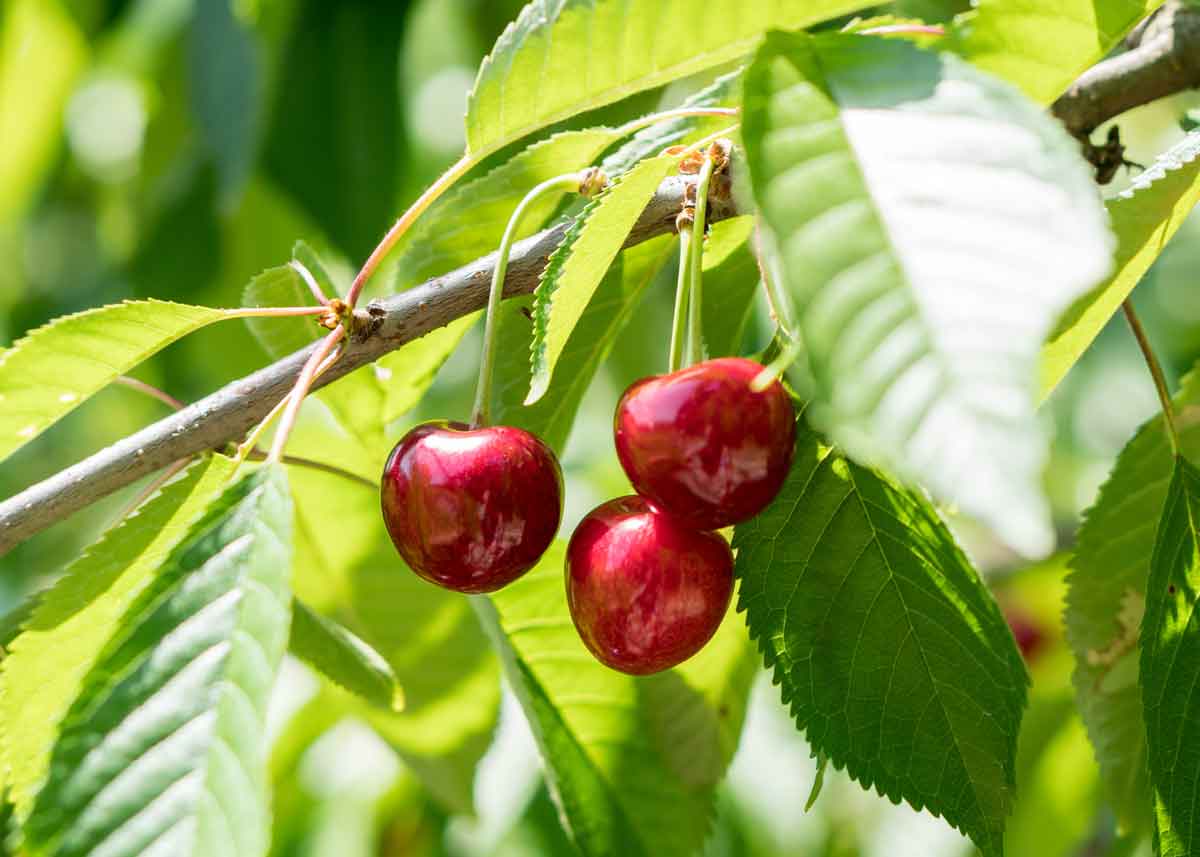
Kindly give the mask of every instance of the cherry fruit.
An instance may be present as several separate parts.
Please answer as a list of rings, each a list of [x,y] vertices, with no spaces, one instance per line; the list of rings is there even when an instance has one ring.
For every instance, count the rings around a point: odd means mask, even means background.
[[[637,492],[659,507],[697,529],[714,530],[747,520],[764,509],[780,490],[792,461],[796,420],[789,396],[777,379],[759,393],[751,390],[751,382],[764,367],[745,358],[720,358],[699,363],[676,372],[635,382],[622,396],[615,415],[615,444],[619,460]]]
[[[400,440],[387,459],[381,482],[383,516],[388,531],[403,560],[423,579],[463,593],[490,593],[527,572],[548,548],[557,532],[562,512],[562,474],[554,452],[531,433],[514,427],[492,426],[474,429],[462,423],[438,421],[418,425]]]
[[[566,570],[567,601],[574,623],[587,648],[606,666],[633,675],[649,674],[675,666],[696,653],[713,636],[726,613],[733,588],[732,553],[726,541],[716,533],[695,530],[678,519],[658,511],[640,496],[626,496],[604,503],[588,514],[575,530],[568,547]]]

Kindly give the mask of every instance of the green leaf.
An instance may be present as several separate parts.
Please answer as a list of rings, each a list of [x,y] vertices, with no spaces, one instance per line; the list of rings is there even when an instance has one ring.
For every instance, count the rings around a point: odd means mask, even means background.
[[[546,393],[557,362],[575,325],[579,322],[606,272],[616,257],[638,218],[673,164],[672,157],[660,157],[643,161],[627,173],[615,179],[610,187],[592,201],[567,229],[562,241],[550,257],[541,275],[533,306],[534,330],[531,351],[532,378],[526,404],[533,404]]]
[[[1146,273],[1200,199],[1200,133],[1191,133],[1161,156],[1124,191],[1106,204],[1117,241],[1115,273],[1103,284],[1079,299],[1066,311],[1042,350],[1040,365],[1040,400],[1045,399],[1082,355]]]
[[[326,296],[332,298],[342,293],[343,289],[339,288],[327,270],[319,255],[309,244],[302,240],[298,240],[294,244],[292,254],[295,261],[307,268]]]
[[[896,486],[824,446],[802,418],[799,425],[795,464],[779,496],[760,516],[735,529],[736,571],[741,583],[739,606],[794,718],[813,748],[865,786],[939,815],[972,838],[987,857],[1001,855],[1004,822],[1013,802],[1016,745],[1028,683],[1021,658],[999,608],[941,520],[920,494]]]
[[[1139,687],[1137,646],[1157,528],[1173,471],[1173,458],[1161,415],[1145,423],[1123,449],[1096,500],[1084,515],[1070,567],[1064,618],[1067,638],[1075,657],[1074,683],[1077,703],[1101,769],[1106,796],[1124,831],[1145,830],[1150,818],[1146,761],[1146,733]],[[1175,399],[1182,451],[1193,462],[1200,461],[1200,375],[1193,373],[1186,377]]]
[[[656,0],[532,0],[500,36],[488,57],[484,59],[468,101],[466,128],[469,154],[478,159],[557,121],[722,64],[752,52],[763,33],[772,28],[800,29],[868,5],[860,0],[810,0],[804,3],[779,3],[772,0],[711,0],[701,8],[674,8]]]
[[[312,318],[282,317],[254,317],[243,320],[269,357],[275,361],[312,344],[326,332]],[[285,307],[315,305],[310,291],[298,272],[289,266],[284,265],[270,268],[256,275],[245,288],[241,303],[247,307]]]
[[[1005,540],[1023,553],[1042,554],[1052,546],[1048,507],[1039,488],[1046,447],[1034,414],[1035,363],[1042,341],[1063,309],[1108,272],[1111,241],[1100,199],[1076,143],[1056,123],[1009,88],[951,55],[929,53],[904,42],[849,35],[771,35],[747,73],[743,131],[755,197],[779,249],[785,282],[793,296],[816,387],[811,418],[853,457],[885,466],[989,524]]]
[[[743,720],[747,694],[755,672],[745,630],[731,610],[713,641],[686,665],[642,680],[607,669],[586,651],[569,617],[563,591],[564,546],[560,543],[550,549],[537,568],[490,598],[471,599],[502,657],[508,682],[522,705],[546,763],[547,780],[577,846],[584,856],[690,854],[704,842],[712,815],[714,787],[731,758]]]
[[[378,493],[350,480],[300,467],[289,468],[296,508],[296,562],[294,586],[297,596],[322,614],[337,620],[386,659],[405,694],[405,711],[396,714],[365,705],[360,714],[390,743],[442,804],[456,812],[471,813],[474,771],[491,743],[500,702],[499,667],[465,598],[418,579],[397,554],[382,523]],[[306,413],[289,442],[289,453],[312,457],[373,479],[379,478],[387,446],[364,444],[354,429],[348,428],[331,412],[314,406]]]
[[[24,830],[30,854],[60,857],[79,855],[233,855],[257,857],[266,853],[270,837],[265,788],[265,717],[270,690],[286,646],[289,621],[292,511],[283,469],[268,465],[236,481],[216,500],[165,560],[155,577],[120,617],[121,632],[111,637],[100,652],[62,724],[49,769]]]
[[[501,310],[494,388],[495,396],[493,415],[497,422],[522,428],[537,435],[561,454],[564,449],[580,405],[601,364],[608,356],[618,335],[638,310],[646,291],[669,260],[678,254],[673,236],[661,236],[622,252],[604,276],[562,349],[558,367],[545,394],[534,405],[524,406],[523,401],[530,386],[531,371],[528,357],[532,340],[531,324],[523,313],[530,308],[532,298],[506,301]]]
[[[404,705],[403,691],[392,669],[385,659],[366,643],[338,623],[317,613],[300,601],[292,600],[292,622],[289,643],[291,653],[305,662],[335,683],[375,705],[388,710],[401,711]]]
[[[123,302],[59,318],[34,330],[0,354],[0,461],[10,455],[85,400],[134,366],[181,337],[201,327],[228,317],[227,311],[154,300]]]
[[[1200,471],[1183,458],[1176,458],[1151,560],[1140,646],[1141,687],[1146,729],[1149,780],[1153,801],[1155,853],[1161,857],[1189,857],[1200,851],[1200,834],[1196,825],[1200,794],[1200,743],[1193,728],[1200,714],[1194,691],[1200,677],[1200,618],[1196,609],[1200,579]]]
[[[392,422],[412,410],[432,383],[438,371],[478,319],[481,313],[471,313],[406,344],[375,363],[375,374],[384,391],[385,399],[381,416],[384,423]]]
[[[974,65],[1011,82],[1040,104],[1048,104],[1064,92],[1079,74],[1103,58],[1135,24],[1160,5],[1163,0],[978,0],[972,9],[956,18],[944,46],[964,56]]]
[[[120,629],[119,622],[135,599],[154,581],[164,559],[188,532],[190,526],[219,493],[234,469],[232,460],[217,455],[197,463],[161,489],[121,523],[104,534],[39,599],[36,607],[0,664],[3,691],[0,695],[0,751],[9,792],[23,818],[31,810],[33,794],[46,775],[51,749],[64,716],[105,646]]]

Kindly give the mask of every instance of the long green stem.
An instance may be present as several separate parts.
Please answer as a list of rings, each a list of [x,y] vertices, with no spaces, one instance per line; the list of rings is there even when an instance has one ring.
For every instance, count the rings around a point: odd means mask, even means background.
[[[1173,453],[1178,456],[1180,449],[1180,443],[1173,405],[1162,368],[1150,344],[1144,329],[1129,299],[1126,299],[1122,304],[1123,311],[1147,365],[1159,397]]]
[[[571,173],[549,179],[532,188],[517,206],[510,218],[503,234],[498,252],[489,294],[479,375],[471,425],[477,427],[487,424],[490,412],[492,381],[498,327],[499,307],[502,299],[509,255],[518,230],[531,204],[541,195],[554,190],[579,189],[581,173]]]
[[[715,165],[711,157],[705,160],[697,179],[694,222],[691,228],[692,236],[689,249],[691,256],[689,264],[690,280],[688,307],[687,361],[689,365],[699,362],[703,359],[702,303],[702,267],[708,190]]]
[[[690,273],[692,258],[690,247],[692,235],[691,224],[680,224],[679,232],[680,244],[679,266],[676,291],[668,367],[669,372],[674,372],[682,368],[685,356],[689,314],[688,305],[691,278]]]

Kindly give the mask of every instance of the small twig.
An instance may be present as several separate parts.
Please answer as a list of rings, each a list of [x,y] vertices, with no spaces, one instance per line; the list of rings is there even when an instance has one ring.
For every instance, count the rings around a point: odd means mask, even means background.
[[[113,382],[122,385],[156,399],[176,411],[184,409],[187,405],[164,391],[144,382],[126,375],[120,375]]]
[[[286,465],[297,466],[344,478],[374,491],[379,489],[377,483],[353,472],[339,467],[315,460],[303,457],[284,454],[281,462]],[[259,449],[254,449],[247,456],[248,460],[263,461],[268,457],[267,453]]]
[[[297,260],[293,259],[288,264],[293,270],[297,272],[307,285],[315,298],[323,307],[329,305],[329,299],[323,291],[320,285],[307,267],[302,263]]]
[[[1174,455],[1179,455],[1180,445],[1173,405],[1163,371],[1130,300],[1126,299],[1122,304],[1123,311],[1144,358],[1154,383],[1161,405],[1164,419]]]

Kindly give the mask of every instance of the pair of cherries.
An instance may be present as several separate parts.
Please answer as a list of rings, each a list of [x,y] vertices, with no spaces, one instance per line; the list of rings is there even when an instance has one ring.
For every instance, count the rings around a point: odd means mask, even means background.
[[[575,530],[568,548],[566,587],[571,615],[586,646],[603,664],[630,674],[648,674],[674,666],[694,654],[712,637],[727,611],[733,585],[731,549],[715,530],[752,518],[775,497],[790,467],[794,438],[794,415],[788,395],[777,380],[759,393],[750,384],[763,367],[743,358],[720,358],[635,383],[622,396],[615,418],[617,455],[638,494],[609,501],[589,513]],[[401,556],[419,576],[447,588],[466,593],[493,592],[528,571],[551,544],[562,518],[562,475],[554,453],[536,436],[517,428],[441,422],[418,425],[397,444],[388,459],[381,482],[385,524]]]

